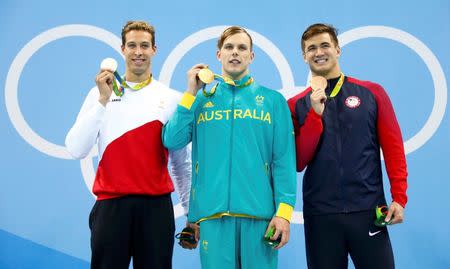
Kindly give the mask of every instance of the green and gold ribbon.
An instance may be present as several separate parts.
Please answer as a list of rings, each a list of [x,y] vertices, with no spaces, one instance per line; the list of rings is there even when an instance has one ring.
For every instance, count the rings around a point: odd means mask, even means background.
[[[119,83],[120,87],[117,84],[116,80],[113,81],[113,90],[116,95],[117,96],[121,97],[124,93],[124,89],[127,88],[136,91],[141,89],[145,87],[151,83],[152,79],[152,75],[149,76],[149,78],[139,83],[134,86],[131,86],[126,83],[126,79],[124,75],[123,79],[115,70],[114,75]]]
[[[341,71],[340,77],[338,81],[332,91],[329,97],[333,98],[334,97],[340,92],[342,86],[344,81],[344,77],[345,77],[343,73]]]
[[[204,83],[204,85],[202,89],[204,97],[210,97],[214,95],[216,91],[216,89],[219,83],[222,82],[237,88],[242,88],[247,86],[254,82],[253,78],[249,76],[243,83],[237,84],[236,81],[235,81],[230,78],[216,74],[215,74],[210,70],[207,68],[203,68],[205,69],[200,70],[199,75],[200,80]],[[212,88],[210,92],[205,91],[206,84],[210,84],[210,83],[215,80],[219,82]]]

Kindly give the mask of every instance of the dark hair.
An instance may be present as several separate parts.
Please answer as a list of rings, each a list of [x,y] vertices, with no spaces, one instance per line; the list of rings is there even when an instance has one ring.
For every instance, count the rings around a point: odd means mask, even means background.
[[[338,31],[338,30],[330,24],[316,23],[317,24],[310,25],[304,32],[301,39],[301,44],[302,52],[305,52],[305,42],[309,39],[316,35],[324,33],[328,33],[335,44],[337,46],[339,45],[338,38],[337,39]]]
[[[151,34],[151,40],[152,46],[155,46],[155,28],[151,25],[144,21],[128,21],[124,26],[122,29],[121,38],[122,36],[122,46],[124,46],[126,42],[126,34],[129,32],[134,30],[139,31],[145,31]]]

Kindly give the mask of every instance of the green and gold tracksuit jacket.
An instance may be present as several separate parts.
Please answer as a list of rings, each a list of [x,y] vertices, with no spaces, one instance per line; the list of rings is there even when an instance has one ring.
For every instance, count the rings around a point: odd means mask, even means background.
[[[201,92],[195,97],[188,93],[185,93],[173,116],[164,127],[162,134],[163,144],[169,149],[180,149],[192,141],[192,182],[188,218],[188,222],[197,222],[226,215],[242,217],[253,217],[270,220],[275,214],[290,221],[295,203],[296,193],[295,147],[292,122],[287,102],[279,92],[261,86],[253,82],[248,85],[253,79],[247,76],[239,81],[235,81],[235,85],[247,85],[243,87],[235,86],[221,82],[216,85],[214,95],[206,97]]]

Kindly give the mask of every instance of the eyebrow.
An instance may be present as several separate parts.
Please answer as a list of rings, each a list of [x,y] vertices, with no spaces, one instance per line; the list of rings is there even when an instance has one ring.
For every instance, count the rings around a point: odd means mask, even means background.
[[[325,45],[326,44],[327,45],[331,45],[331,43],[326,41],[319,44],[318,46]],[[316,44],[312,44],[308,46],[307,49],[313,47],[317,46]]]
[[[151,42],[149,41],[145,41],[139,42],[141,43],[131,40],[133,41],[129,41],[125,44],[151,44]]]
[[[234,46],[245,46],[249,47],[251,45],[244,43],[236,43],[238,44],[227,42],[229,43],[224,43],[223,46],[231,45]]]

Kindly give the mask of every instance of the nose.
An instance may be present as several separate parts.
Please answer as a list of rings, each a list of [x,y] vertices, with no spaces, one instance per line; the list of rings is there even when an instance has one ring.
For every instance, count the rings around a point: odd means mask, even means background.
[[[324,54],[324,50],[319,46],[316,50],[315,52],[315,56],[318,56],[319,54],[319,56]]]
[[[233,48],[232,54],[233,56],[237,56],[238,54],[238,48],[234,47],[236,48]]]
[[[142,55],[142,50],[138,45],[135,50],[135,55]]]

